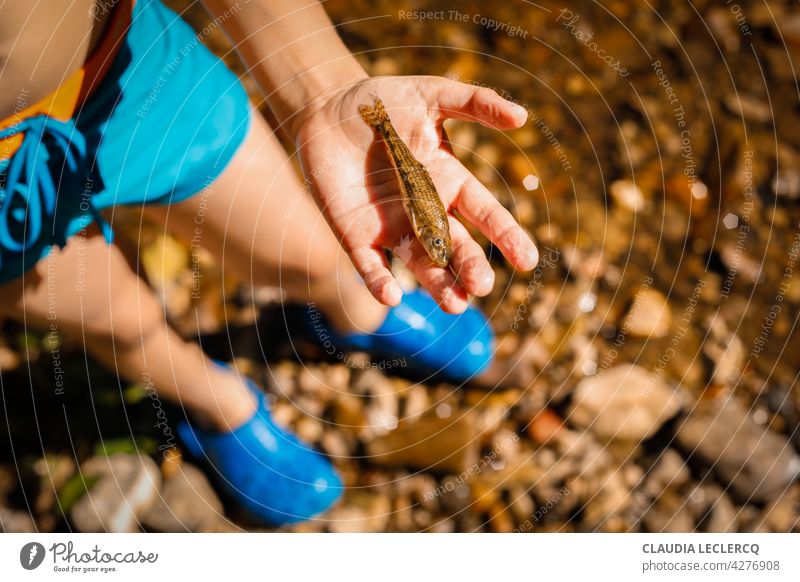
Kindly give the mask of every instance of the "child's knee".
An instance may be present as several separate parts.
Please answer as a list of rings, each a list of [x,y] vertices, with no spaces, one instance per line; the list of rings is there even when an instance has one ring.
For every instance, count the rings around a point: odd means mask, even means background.
[[[113,294],[108,300],[106,306],[92,318],[87,317],[84,323],[88,333],[97,338],[106,338],[113,341],[115,349],[124,350],[137,348],[150,336],[166,325],[164,314],[156,300],[148,293],[141,293],[136,284],[129,288]]]

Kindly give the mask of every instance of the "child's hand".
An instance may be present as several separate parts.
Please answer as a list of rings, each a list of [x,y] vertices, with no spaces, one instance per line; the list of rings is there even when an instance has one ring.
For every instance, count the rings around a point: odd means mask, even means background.
[[[401,290],[388,268],[383,249],[390,248],[407,264],[420,282],[446,311],[460,314],[467,306],[467,294],[482,296],[489,293],[494,283],[494,274],[481,248],[452,213],[455,209],[493,242],[516,268],[529,271],[537,264],[538,253],[530,238],[495,198],[455,157],[442,127],[446,118],[476,121],[499,130],[520,127],[527,117],[524,109],[505,100],[491,90],[436,77],[419,76],[371,78],[342,89],[327,101],[307,112],[295,126],[296,141],[304,173],[309,180],[323,212],[373,296],[384,304],[395,305],[401,300]],[[397,131],[419,161],[427,168],[449,213],[453,252],[451,264],[456,276],[447,269],[435,266],[415,237],[402,205],[396,176],[384,149],[373,131],[360,117],[358,111],[360,105],[372,105],[377,96],[382,100]]]

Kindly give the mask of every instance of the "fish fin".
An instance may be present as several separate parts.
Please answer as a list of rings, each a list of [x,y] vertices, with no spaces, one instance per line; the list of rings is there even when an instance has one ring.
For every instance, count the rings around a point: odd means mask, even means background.
[[[374,127],[378,127],[384,123],[389,121],[388,115],[381,100],[377,96],[373,107],[366,105],[361,105],[359,108],[359,112],[363,120],[371,126]]]

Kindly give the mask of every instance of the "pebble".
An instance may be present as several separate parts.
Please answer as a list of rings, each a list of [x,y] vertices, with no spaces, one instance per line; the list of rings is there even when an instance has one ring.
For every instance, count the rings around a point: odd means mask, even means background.
[[[585,514],[586,526],[592,530],[599,531],[616,531],[615,523],[611,518],[626,511],[631,501],[629,489],[625,484],[622,475],[617,470],[606,475],[602,480],[598,480],[591,497],[585,507]]]
[[[321,438],[320,445],[323,451],[332,458],[346,458],[349,454],[350,448],[341,432],[335,431],[326,431]]]
[[[626,364],[609,368],[604,374],[584,378],[577,385],[567,421],[575,425],[588,430],[602,439],[615,439],[641,441],[655,433],[665,421],[674,416],[681,410],[684,398],[681,393],[671,388],[660,380],[658,376],[638,366]]]
[[[0,532],[5,533],[33,533],[37,532],[36,524],[32,518],[27,512],[11,509],[6,507],[0,506]]]
[[[474,417],[469,413],[459,413],[447,418],[441,418],[435,414],[428,414],[415,420],[403,420],[395,430],[367,444],[367,449],[371,462],[383,466],[402,466],[433,471],[445,471],[460,473],[475,465],[478,460],[478,444]]]
[[[193,465],[182,461],[169,477],[164,478],[159,496],[150,509],[143,517],[143,524],[151,529],[163,532],[197,532],[220,531],[231,527],[225,518],[222,503],[203,472]]]
[[[657,497],[666,489],[678,489],[689,483],[691,476],[690,472],[683,458],[673,449],[668,448],[663,451],[655,464],[648,473],[643,487],[644,491],[652,497]]]
[[[326,515],[330,531],[336,533],[353,533],[357,532],[368,533],[381,532],[385,530],[390,518],[392,510],[388,495],[370,493],[362,491],[355,491],[348,494],[343,501]]]
[[[667,336],[672,322],[671,308],[665,296],[650,287],[636,293],[633,302],[622,323],[621,329],[632,337],[647,338],[658,338]]]
[[[754,97],[738,92],[740,93],[729,93],[723,99],[723,103],[729,111],[739,116],[748,121],[762,123],[769,122],[773,116],[773,112],[768,103]]]
[[[747,353],[744,343],[738,336],[728,330],[726,325],[721,318],[714,318],[709,325],[709,333],[707,339],[703,345],[703,351],[714,364],[712,379],[714,383],[725,386],[736,386],[745,364]]]
[[[641,189],[633,182],[629,180],[619,180],[612,183],[609,189],[612,198],[620,207],[631,211],[637,213],[644,210],[646,206],[646,199]]]
[[[770,531],[779,533],[800,532],[800,484],[795,484],[767,506],[764,510],[760,520]]]
[[[427,390],[423,385],[415,384],[408,389],[404,404],[404,418],[414,418],[418,417],[428,410],[430,402]]]
[[[642,521],[646,531],[656,533],[680,533],[693,531],[695,525],[694,520],[688,509],[684,499],[680,496],[672,493],[668,493],[658,498],[648,509],[642,517]]]
[[[287,361],[282,361],[270,366],[267,371],[267,385],[271,392],[285,397],[291,399],[297,387],[297,367],[293,362]]]
[[[8,373],[18,368],[22,362],[22,359],[18,353],[2,343],[0,343],[0,369],[4,373]]]
[[[297,376],[297,385],[306,395],[326,401],[330,399],[332,390],[327,381],[327,375],[321,367],[306,365],[300,367]]]
[[[691,456],[713,466],[713,470],[725,484],[729,484],[733,492],[746,501],[767,502],[784,492],[800,473],[800,459],[793,447],[784,436],[757,424],[742,403],[731,399],[724,401],[720,398],[703,406],[697,406],[678,428],[677,439],[682,448]]]
[[[528,434],[535,444],[545,444],[558,435],[563,425],[563,421],[555,412],[550,409],[545,409],[534,417],[531,421],[527,429]]]
[[[736,532],[738,528],[737,509],[728,495],[724,492],[720,492],[711,509],[705,525],[706,531],[717,533],[729,533]]]
[[[157,465],[150,457],[121,453],[116,453],[108,457],[99,456],[91,458],[81,466],[81,472],[88,478],[99,479],[92,488],[74,504],[70,512],[71,521],[78,531],[87,533],[94,532],[105,532],[114,533],[139,531],[142,519],[158,499],[161,477]]]

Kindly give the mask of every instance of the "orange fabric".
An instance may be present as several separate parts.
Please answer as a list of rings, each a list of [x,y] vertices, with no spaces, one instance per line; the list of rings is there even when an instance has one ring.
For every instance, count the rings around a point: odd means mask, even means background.
[[[31,106],[1,121],[0,129],[14,125],[27,118],[42,114],[64,121],[69,120],[100,83],[107,73],[117,54],[130,24],[132,9],[135,0],[119,0],[118,4],[113,8],[114,12],[107,23],[103,36],[93,52],[87,59],[82,68],[70,76],[65,82],[49,95]],[[0,160],[10,158],[22,144],[23,134],[19,133],[0,141]]]

